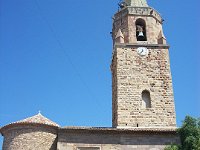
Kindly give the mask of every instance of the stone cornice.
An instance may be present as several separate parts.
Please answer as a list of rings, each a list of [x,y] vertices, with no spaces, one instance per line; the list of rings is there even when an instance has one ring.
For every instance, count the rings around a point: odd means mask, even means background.
[[[171,47],[167,44],[155,44],[141,43],[136,44],[128,43],[117,43],[114,45],[114,49],[119,48],[133,48],[144,47],[158,49],[162,49],[160,48],[164,49],[168,49]]]
[[[58,132],[62,133],[67,132],[78,133],[76,132],[87,133],[100,133],[119,134],[117,133],[123,134],[121,133],[128,134],[138,134],[136,133],[144,134],[148,133],[149,134],[177,134],[177,129],[179,129],[175,127],[169,128],[123,128],[101,127],[60,127],[58,131]]]
[[[147,16],[152,17],[154,18],[162,24],[163,20],[160,14],[154,9],[150,7],[136,7],[128,6],[122,9],[114,15],[114,19],[118,20],[119,19],[124,16],[128,15],[141,16]]]

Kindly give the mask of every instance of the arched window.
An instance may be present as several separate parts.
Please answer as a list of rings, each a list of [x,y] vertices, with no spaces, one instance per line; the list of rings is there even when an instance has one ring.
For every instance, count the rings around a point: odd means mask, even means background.
[[[140,18],[141,19],[137,19],[136,22],[136,35],[137,41],[147,41],[146,30],[146,24],[144,20]]]
[[[151,108],[151,103],[150,92],[148,90],[144,90],[142,93],[142,107],[145,108]]]

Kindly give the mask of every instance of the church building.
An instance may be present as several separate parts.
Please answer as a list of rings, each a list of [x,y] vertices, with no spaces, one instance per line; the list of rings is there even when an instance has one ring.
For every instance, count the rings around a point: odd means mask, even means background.
[[[4,135],[3,150],[163,150],[168,145],[181,143],[177,132],[175,107],[174,100],[169,55],[169,46],[164,35],[162,26],[163,20],[159,13],[148,5],[146,0],[123,0],[119,5],[119,9],[113,17],[112,37],[113,41],[113,46],[111,67],[112,77],[112,127],[61,127],[44,116],[40,113],[32,117],[6,125],[0,129],[1,134]]]

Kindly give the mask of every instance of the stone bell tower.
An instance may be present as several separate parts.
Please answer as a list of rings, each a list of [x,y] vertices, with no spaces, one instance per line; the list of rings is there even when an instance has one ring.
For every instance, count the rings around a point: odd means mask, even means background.
[[[162,28],[163,20],[158,12],[152,8],[148,6],[146,0],[125,0],[119,4],[120,10],[114,15],[113,20],[112,39],[113,37],[113,55],[111,67],[112,73],[112,87],[113,123],[113,127],[122,128],[129,128],[133,127],[146,128],[176,128],[176,118],[173,93],[172,80],[170,68],[169,53],[169,47],[167,44]]]

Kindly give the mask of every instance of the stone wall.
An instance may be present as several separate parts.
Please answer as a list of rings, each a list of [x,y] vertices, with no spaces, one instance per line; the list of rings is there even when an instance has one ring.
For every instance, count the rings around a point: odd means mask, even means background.
[[[63,128],[59,133],[58,136],[58,143],[57,150],[78,150],[79,147],[84,147],[89,149],[90,146],[90,148],[94,147],[95,149],[98,148],[101,150],[162,150],[167,146],[165,145],[169,145],[172,143],[179,143],[179,139],[176,133],[177,132],[166,133],[152,132],[148,132],[140,133],[129,131],[131,132],[125,132],[101,131],[94,131],[90,130],[86,131],[82,130],[81,131],[77,130],[66,130],[65,132]]]
[[[4,139],[3,146],[3,150],[56,150],[57,144],[57,130],[54,129],[47,126],[39,125],[41,126],[33,125],[17,125],[19,126],[14,126],[7,129],[3,132]]]
[[[118,100],[117,102],[118,98],[118,94],[117,93],[119,92],[117,91],[118,89],[117,71],[117,57],[115,56],[116,54],[115,52],[113,55],[112,66],[111,65],[112,74],[112,126],[115,127],[116,127],[118,120]]]
[[[140,56],[137,52],[137,46],[132,45],[128,46],[120,45],[122,46],[116,46],[114,52],[112,65],[113,87],[113,127],[122,127],[126,126],[131,127],[176,127],[176,119],[173,93],[172,82],[168,50],[168,46],[158,46],[145,45],[149,50],[148,56]],[[143,90],[147,90],[150,92],[151,100],[151,108],[143,108],[142,105],[142,94],[141,96]]]

